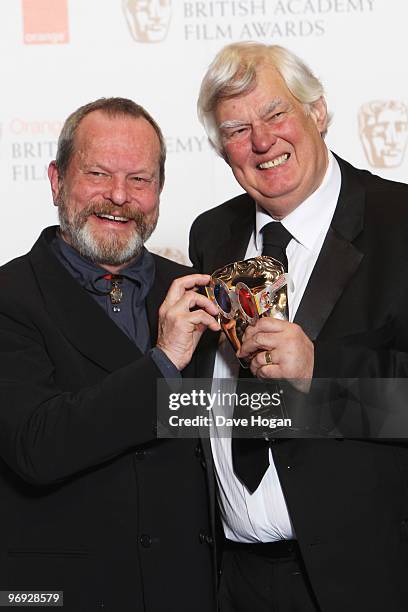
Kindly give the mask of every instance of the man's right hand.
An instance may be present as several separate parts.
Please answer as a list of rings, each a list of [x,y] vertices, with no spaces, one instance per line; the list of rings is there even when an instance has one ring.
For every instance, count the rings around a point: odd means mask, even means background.
[[[214,317],[219,313],[215,304],[208,298],[194,290],[195,287],[207,285],[210,279],[210,275],[192,274],[175,280],[171,285],[164,301],[159,310],[159,327],[157,345],[180,371],[190,362],[195,349],[204,331],[208,328],[214,331],[220,331],[220,326]]]

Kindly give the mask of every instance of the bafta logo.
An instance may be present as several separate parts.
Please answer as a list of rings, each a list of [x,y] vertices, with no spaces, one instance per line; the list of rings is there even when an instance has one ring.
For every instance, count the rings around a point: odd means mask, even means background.
[[[122,5],[130,32],[135,41],[146,43],[154,43],[163,41],[166,38],[171,17],[171,0],[122,0]]]
[[[408,140],[408,106],[400,101],[374,101],[368,102],[361,106],[358,116],[360,136],[368,162],[372,166],[378,168],[396,168],[402,164]]]

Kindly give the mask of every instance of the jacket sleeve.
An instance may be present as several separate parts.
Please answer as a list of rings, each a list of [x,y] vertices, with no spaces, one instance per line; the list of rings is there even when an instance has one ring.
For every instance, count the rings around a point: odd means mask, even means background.
[[[325,414],[326,422],[334,422],[344,436],[366,438],[379,441],[390,439],[408,439],[408,412],[406,408],[406,402],[408,395],[408,355],[406,343],[408,333],[406,316],[401,316],[377,329],[335,340],[315,341],[315,357],[314,380],[321,389],[331,389],[330,404]]]
[[[395,301],[400,304],[398,310],[380,327],[334,339],[316,339],[315,344],[315,362],[314,377],[325,377],[352,378],[357,376],[361,378],[406,378],[408,374],[408,318],[406,314],[408,307],[408,294],[401,296],[395,295]],[[405,294],[405,290],[400,292]]]
[[[54,483],[107,461],[139,445],[156,439],[156,381],[163,376],[151,357],[147,355],[108,375],[98,383],[74,392],[63,391],[55,384],[55,368],[36,327],[17,315],[9,304],[7,311],[0,312],[0,455],[7,465],[25,480],[38,485]]]

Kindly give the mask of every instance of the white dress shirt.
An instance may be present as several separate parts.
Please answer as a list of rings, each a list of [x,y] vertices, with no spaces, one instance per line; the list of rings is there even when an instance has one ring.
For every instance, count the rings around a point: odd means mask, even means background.
[[[241,542],[267,542],[296,537],[289,515],[284,496],[273,460],[271,451],[269,451],[270,464],[258,488],[251,494],[235,475],[232,465],[231,438],[219,437],[223,434],[214,426],[211,432],[211,444],[218,486],[218,496],[225,536],[231,540]],[[328,155],[329,160],[327,169],[322,183],[317,190],[292,212],[282,220],[282,224],[293,236],[287,247],[288,271],[292,282],[288,294],[290,320],[293,320],[312,272],[331,222],[337,203],[341,185],[341,175],[339,165],[329,150]],[[228,342],[221,341],[215,358],[213,392],[221,388],[223,392],[235,392],[239,365],[234,353]],[[248,244],[245,259],[262,254],[263,243],[261,229],[274,219],[257,204],[255,227]],[[229,379],[223,381],[221,386],[218,379]]]

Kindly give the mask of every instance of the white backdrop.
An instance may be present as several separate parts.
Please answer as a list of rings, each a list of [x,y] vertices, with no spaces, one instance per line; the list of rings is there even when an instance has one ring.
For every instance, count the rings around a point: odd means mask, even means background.
[[[287,46],[306,60],[325,85],[329,107],[335,116],[326,141],[330,148],[354,164],[391,179],[408,182],[408,99],[407,40],[408,0],[9,0],[0,0],[1,81],[3,85],[0,107],[0,181],[1,189],[0,264],[27,251],[44,226],[57,223],[45,169],[55,153],[56,142],[62,121],[77,107],[101,96],[126,96],[145,106],[162,126],[168,146],[167,179],[162,197],[160,222],[149,244],[155,250],[169,249],[172,256],[181,258],[186,256],[189,226],[197,214],[241,192],[226,164],[209,148],[195,111],[198,89],[205,70],[217,51],[227,43],[240,40],[251,40]],[[376,155],[360,134],[359,121],[364,106],[369,124],[369,133]]]

